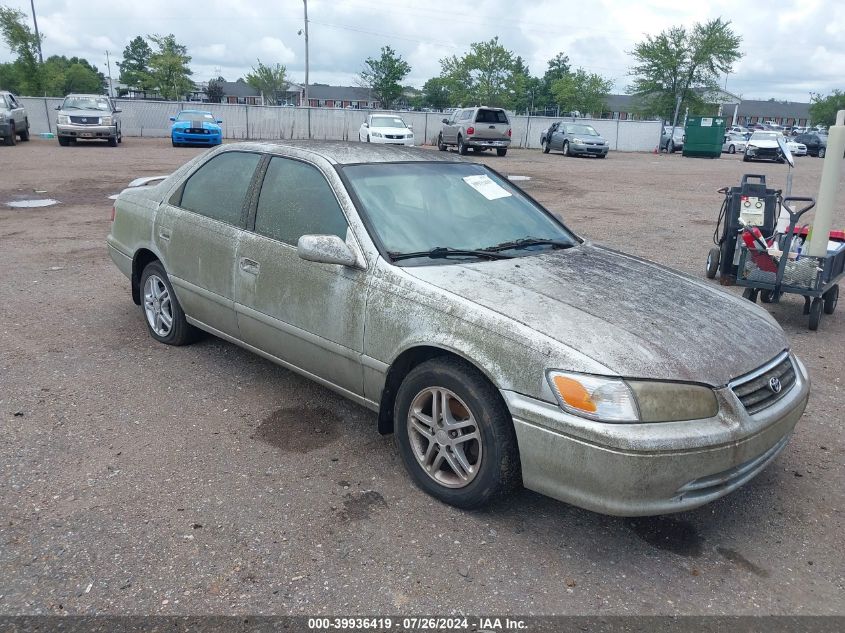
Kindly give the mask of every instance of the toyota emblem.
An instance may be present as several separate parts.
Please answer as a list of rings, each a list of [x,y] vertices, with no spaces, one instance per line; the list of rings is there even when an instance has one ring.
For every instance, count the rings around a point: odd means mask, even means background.
[[[781,392],[782,388],[782,384],[778,377],[774,377],[770,378],[769,383],[769,388],[773,393],[777,394]]]

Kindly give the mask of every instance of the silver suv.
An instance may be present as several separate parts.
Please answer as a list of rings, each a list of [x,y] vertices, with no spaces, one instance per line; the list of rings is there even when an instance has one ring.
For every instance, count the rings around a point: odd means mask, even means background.
[[[4,140],[5,145],[15,145],[17,135],[22,142],[29,140],[29,124],[26,111],[17,99],[12,93],[5,91],[0,91],[0,135]]]
[[[511,125],[505,110],[498,108],[476,107],[455,110],[448,118],[441,119],[443,124],[438,137],[438,148],[442,151],[446,151],[450,145],[456,146],[460,155],[466,155],[470,148],[479,151],[495,148],[498,156],[505,156],[511,141]]]
[[[114,106],[114,102],[107,96],[88,94],[72,94],[65,97],[63,103],[56,108],[59,112],[57,119],[57,136],[60,145],[65,146],[80,139],[85,140],[105,140],[113,147],[122,141],[121,122],[118,114],[122,111]]]

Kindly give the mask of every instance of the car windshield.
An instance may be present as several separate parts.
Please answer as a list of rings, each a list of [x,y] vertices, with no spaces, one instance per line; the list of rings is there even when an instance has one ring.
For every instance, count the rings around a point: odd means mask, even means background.
[[[61,108],[65,110],[69,109],[90,110],[111,111],[111,107],[108,99],[104,97],[94,97],[81,96],[77,97],[66,97]]]
[[[565,134],[573,134],[591,136],[599,136],[598,132],[590,125],[582,124],[565,124]]]
[[[371,120],[371,127],[389,127],[404,128],[407,126],[400,117],[388,116],[374,116]]]
[[[177,115],[176,120],[181,121],[204,120],[213,121],[214,119],[213,115],[209,112],[195,111],[182,111]]]
[[[506,254],[515,256],[562,246],[575,246],[579,240],[560,223],[506,180],[480,164],[438,162],[413,162],[351,165],[344,167],[343,171],[362,207],[362,211],[374,236],[391,255],[431,251],[437,249],[480,250],[494,248]],[[403,260],[402,265],[426,265],[434,262],[424,258]],[[546,242],[542,244],[530,244],[526,241],[507,249],[502,246],[528,238]]]

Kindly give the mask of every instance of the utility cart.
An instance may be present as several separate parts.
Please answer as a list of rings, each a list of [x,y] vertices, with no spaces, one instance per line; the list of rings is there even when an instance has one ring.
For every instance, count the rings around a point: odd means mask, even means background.
[[[746,224],[742,231],[743,243],[740,247],[736,284],[745,287],[743,296],[756,303],[758,296],[765,303],[777,303],[785,292],[804,296],[804,314],[809,315],[809,330],[818,329],[822,313],[833,314],[838,302],[839,288],[838,283],[845,275],[845,236],[840,232],[831,233],[826,256],[820,257],[804,256],[795,248],[794,239],[803,242],[802,235],[806,235],[806,231],[797,231],[796,227],[802,215],[815,207],[815,199],[806,197],[786,197],[781,202],[782,209],[789,214],[789,225],[782,237],[766,240],[755,227]],[[804,206],[796,211],[790,203],[798,203]]]

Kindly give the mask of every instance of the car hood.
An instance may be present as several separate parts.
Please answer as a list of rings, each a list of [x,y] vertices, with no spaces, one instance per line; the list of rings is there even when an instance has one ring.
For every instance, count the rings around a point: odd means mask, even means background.
[[[113,116],[113,114],[107,111],[92,109],[71,109],[65,110],[63,109],[58,112],[63,115],[83,117],[98,118],[106,116]]]
[[[719,387],[767,362],[789,346],[781,327],[763,310],[748,301],[666,267],[598,246],[586,244],[574,248],[507,260],[403,268],[410,275],[455,294],[531,328],[587,356],[621,376],[697,382]]]
[[[748,145],[752,145],[759,148],[775,149],[779,148],[779,144],[776,140],[762,139],[749,139],[747,142]]]
[[[213,122],[199,119],[197,120],[181,120],[173,123],[173,127],[179,129],[198,128],[203,129],[216,130],[220,129],[220,126]]]

